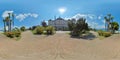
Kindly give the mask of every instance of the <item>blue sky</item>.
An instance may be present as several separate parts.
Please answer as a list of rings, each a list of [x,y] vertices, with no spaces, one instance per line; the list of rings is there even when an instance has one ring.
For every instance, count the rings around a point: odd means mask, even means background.
[[[0,29],[4,28],[3,27],[3,14],[7,11],[11,11],[16,15],[15,22],[15,26],[21,27],[19,26],[25,26],[29,27],[34,25],[38,25],[42,22],[40,21],[46,20],[46,21],[50,19],[54,19],[54,16],[58,17],[61,16],[63,18],[74,18],[72,17],[76,18],[76,16],[83,16],[87,17],[87,22],[88,22],[90,26],[98,28],[104,28],[104,16],[109,13],[110,13],[115,17],[114,20],[115,21],[119,22],[120,24],[120,11],[119,13],[120,9],[119,7],[120,5],[120,0],[98,0],[100,1],[96,0],[0,0]],[[57,10],[64,7],[65,9],[66,7],[66,11],[62,14]],[[24,15],[26,16],[23,16]]]

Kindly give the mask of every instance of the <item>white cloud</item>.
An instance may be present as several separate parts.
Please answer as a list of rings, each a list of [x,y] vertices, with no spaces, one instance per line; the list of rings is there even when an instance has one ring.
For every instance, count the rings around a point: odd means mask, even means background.
[[[20,20],[18,21],[23,21],[25,19],[29,17],[37,18],[38,16],[38,14],[32,13],[23,13],[25,14],[20,14],[16,15],[16,19]]]
[[[77,14],[72,17],[72,18],[76,19],[83,18],[81,17],[85,18],[88,16],[84,14]]]
[[[37,18],[38,16],[38,14],[32,14],[32,17]]]
[[[16,16],[16,19],[19,19],[20,21],[24,20],[27,16],[23,14],[18,14],[20,15]]]
[[[13,11],[4,11],[2,15],[3,19],[4,18],[9,16],[8,13],[13,13]]]
[[[97,16],[93,14],[87,14],[87,18],[88,18],[92,20],[96,19]]]
[[[98,16],[99,21],[102,17],[100,16]]]
[[[70,18],[64,18],[67,19],[76,19],[77,20],[81,18],[86,18],[88,21],[88,19],[92,20],[96,19],[96,15],[92,14],[77,14],[72,17]]]
[[[3,12],[2,17],[4,18],[9,16],[8,13],[14,13],[16,19],[20,20],[18,21],[23,21],[25,19],[29,17],[36,18],[38,17],[38,14],[34,13],[27,13],[19,14],[15,14],[14,11],[9,11],[7,10]]]

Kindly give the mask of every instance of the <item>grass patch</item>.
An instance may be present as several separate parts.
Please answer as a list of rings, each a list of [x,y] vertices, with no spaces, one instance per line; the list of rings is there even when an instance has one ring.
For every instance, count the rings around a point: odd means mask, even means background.
[[[16,37],[15,40],[18,41],[21,39],[21,35],[20,37]]]
[[[97,37],[101,40],[105,39],[105,37],[103,36],[99,36]]]

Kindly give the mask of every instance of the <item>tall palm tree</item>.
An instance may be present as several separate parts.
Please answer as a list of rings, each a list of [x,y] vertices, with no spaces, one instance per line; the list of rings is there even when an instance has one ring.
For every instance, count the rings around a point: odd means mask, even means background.
[[[9,24],[10,22],[9,27],[10,28],[9,31],[13,30],[12,29],[11,24],[12,24],[12,20],[9,20]]]
[[[5,20],[6,25],[5,28],[8,27],[6,30],[8,29],[8,31],[10,31],[9,28],[9,23],[10,25],[9,21],[10,23],[10,18],[8,17],[6,17]]]
[[[13,19],[12,24],[13,22],[13,28],[14,26],[14,16],[15,16],[12,12],[12,21]]]
[[[8,30],[11,31],[11,23],[10,19],[11,17],[11,13],[8,13],[9,17],[8,15],[9,19],[9,21]]]
[[[10,32],[12,28],[12,20],[10,18],[14,19],[13,18],[14,17],[12,13],[8,13],[9,17],[8,15],[9,19],[9,26],[8,24],[9,27],[8,28]],[[12,14],[12,17],[11,16]]]
[[[107,21],[108,21],[106,16],[104,17],[105,21],[105,30],[108,31],[107,25]]]
[[[8,13],[8,16],[7,17],[5,17],[5,19],[3,21],[4,22],[4,32],[6,32],[7,31],[10,32],[12,30],[12,23],[14,22],[12,20],[14,20],[14,14],[11,13]],[[13,19],[11,20],[11,19]],[[13,25],[14,26],[14,25]]]
[[[110,14],[106,14],[108,15],[104,17],[105,21],[105,28],[107,26],[107,31],[110,31],[111,25],[111,20],[113,22],[114,17]],[[108,25],[106,25],[106,24],[107,24]]]
[[[4,26],[4,32],[6,32],[6,26],[5,22],[6,22],[3,18]]]

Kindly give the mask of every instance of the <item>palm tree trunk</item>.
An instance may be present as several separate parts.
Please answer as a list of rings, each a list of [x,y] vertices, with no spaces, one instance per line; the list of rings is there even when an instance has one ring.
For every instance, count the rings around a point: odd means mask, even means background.
[[[106,20],[105,23],[105,31],[107,31],[106,24]]]
[[[9,29],[10,27],[10,33],[11,31],[11,23],[12,21],[10,19],[10,25]]]
[[[9,19],[8,31],[10,32],[10,21]]]
[[[6,25],[4,20],[3,19],[4,25],[4,32],[6,32]]]
[[[14,14],[12,14],[12,19],[13,29],[14,27]]]

